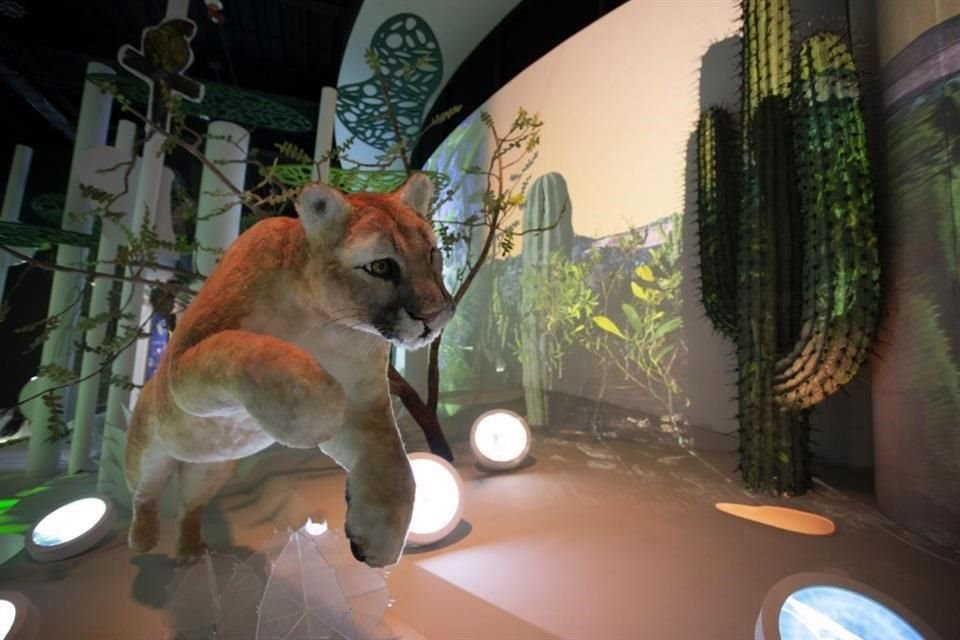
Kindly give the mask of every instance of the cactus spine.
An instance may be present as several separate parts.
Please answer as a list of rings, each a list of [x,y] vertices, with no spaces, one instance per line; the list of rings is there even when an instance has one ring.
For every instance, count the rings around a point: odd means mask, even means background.
[[[741,113],[743,152],[717,150],[714,141],[729,115],[715,109],[703,115],[698,128],[701,261],[704,306],[716,326],[727,333],[733,315],[733,337],[737,345],[741,473],[749,488],[800,494],[810,487],[809,410],[854,377],[869,350],[876,327],[879,303],[879,267],[864,132],[852,55],[835,34],[818,34],[803,42],[795,62],[790,55],[790,8],[788,0],[743,0],[743,90]],[[729,228],[738,229],[734,295],[728,294],[731,274],[710,273],[730,264],[716,256]],[[737,219],[725,220],[716,182],[726,181],[726,193],[736,188],[736,170],[742,171],[742,195]],[[740,167],[720,169],[724,152],[726,163],[743,163]]]
[[[522,264],[524,276],[521,280],[526,283],[521,294],[526,302],[522,303],[521,350],[520,359],[523,366],[523,383],[527,408],[527,421],[532,426],[543,426],[548,423],[549,415],[545,392],[550,388],[546,335],[537,318],[528,311],[533,292],[530,283],[550,277],[547,269],[551,253],[559,251],[565,257],[570,258],[573,237],[572,220],[572,209],[566,183],[562,175],[554,172],[543,175],[533,182],[527,192],[523,218],[523,230],[546,229],[523,236]]]

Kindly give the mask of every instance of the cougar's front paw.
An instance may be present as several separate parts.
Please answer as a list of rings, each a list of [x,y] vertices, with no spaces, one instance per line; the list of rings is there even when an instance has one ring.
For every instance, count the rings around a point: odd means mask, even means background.
[[[408,463],[394,473],[367,473],[361,468],[355,468],[348,477],[346,533],[350,541],[351,551],[356,559],[372,567],[385,567],[396,563],[401,556],[412,515],[415,488],[413,476]]]

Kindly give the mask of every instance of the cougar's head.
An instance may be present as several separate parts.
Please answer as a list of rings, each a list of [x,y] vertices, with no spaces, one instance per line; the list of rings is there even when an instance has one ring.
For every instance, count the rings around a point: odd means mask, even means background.
[[[308,280],[315,283],[317,311],[329,315],[331,320],[358,330],[379,335],[398,346],[409,349],[419,348],[433,341],[453,316],[455,305],[442,280],[442,255],[427,215],[432,195],[432,183],[426,175],[416,174],[397,190],[388,194],[345,194],[320,183],[308,185],[302,190],[297,206],[309,245]]]

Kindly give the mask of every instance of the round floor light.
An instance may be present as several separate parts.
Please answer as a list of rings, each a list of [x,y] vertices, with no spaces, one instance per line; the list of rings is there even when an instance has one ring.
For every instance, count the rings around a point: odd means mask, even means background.
[[[530,450],[532,438],[530,429],[525,420],[514,412],[506,410],[493,410],[480,415],[472,426],[470,436],[471,448],[479,463],[484,467],[494,470],[506,470],[516,468],[525,460]]]
[[[108,499],[99,497],[86,497],[63,505],[46,515],[27,532],[25,543],[28,552],[33,559],[40,562],[57,561],[83,553],[95,545],[111,530],[114,520],[114,513],[112,505]]]
[[[411,524],[407,540],[409,544],[416,546],[428,545],[443,539],[457,526],[463,514],[463,484],[459,474],[449,462],[431,453],[416,452],[408,455],[416,484],[416,494]]]
[[[309,535],[315,537],[322,535],[328,531],[328,525],[325,519],[315,523],[309,516],[302,529]]]
[[[34,637],[37,629],[37,614],[25,596],[18,592],[8,591],[0,591],[0,640],[27,640]]]
[[[936,640],[940,638],[911,612],[888,596],[866,585],[839,575],[820,573],[805,573],[788,577],[777,584],[768,594],[764,601],[755,631],[755,640]]]

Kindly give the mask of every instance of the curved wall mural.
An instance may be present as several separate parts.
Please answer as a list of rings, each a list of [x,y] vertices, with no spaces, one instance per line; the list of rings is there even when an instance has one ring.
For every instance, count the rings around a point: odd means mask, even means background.
[[[953,547],[960,546],[960,313],[960,37],[960,4],[922,2],[913,22],[896,21],[900,3],[880,2],[880,51],[888,60],[882,72],[887,157],[888,313],[881,330],[881,343],[874,366],[873,388],[877,499],[882,509],[894,518],[934,540]],[[926,17],[927,30],[915,20]]]
[[[687,438],[686,426],[733,432],[732,377],[722,341],[703,320],[696,293],[683,278],[691,271],[690,257],[684,253],[687,144],[702,103],[697,81],[706,51],[733,33],[738,12],[732,3],[699,0],[681,3],[665,1],[630,1],[561,44],[509,82],[474,113],[435,152],[425,168],[450,173],[453,184],[467,184],[438,212],[439,219],[464,221],[482,199],[485,181],[465,169],[483,164],[489,154],[489,135],[480,113],[488,113],[502,132],[522,107],[544,120],[536,159],[530,169],[523,215],[517,214],[515,232],[560,222],[544,233],[512,238],[513,250],[491,262],[473,284],[445,338],[441,354],[443,398],[452,412],[460,402],[491,400],[517,403],[533,423],[556,427],[588,425],[599,432],[658,428]],[[707,346],[695,355],[699,375],[711,379],[708,400],[699,389],[690,394],[690,343]],[[454,278],[468,248],[464,244],[447,259],[447,278]],[[732,65],[737,51],[726,49]]]

